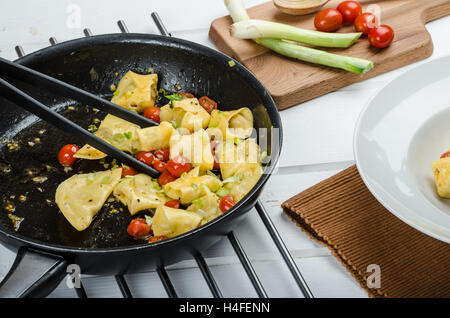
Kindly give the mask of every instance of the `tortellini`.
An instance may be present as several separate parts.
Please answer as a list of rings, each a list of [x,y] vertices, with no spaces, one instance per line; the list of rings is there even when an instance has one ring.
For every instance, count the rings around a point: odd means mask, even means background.
[[[126,205],[131,215],[133,215],[140,211],[153,208],[156,208],[160,205],[165,203],[170,200],[164,193],[157,183],[158,182],[152,180],[152,178],[144,174],[138,174],[131,177],[121,179],[113,193],[115,197],[125,205]]]
[[[112,115],[108,114],[101,123],[98,130],[93,134],[121,150],[131,152],[138,147],[139,142],[137,132],[140,128],[139,126]],[[89,145],[84,145],[81,149],[77,151],[74,157],[82,159],[95,160],[104,158],[108,155],[100,151]]]
[[[237,110],[229,111],[214,110],[211,114],[211,117],[207,131],[209,135],[217,140],[225,141],[228,139],[232,139],[236,138],[243,139],[247,138],[251,135],[253,128],[253,114],[249,108],[244,107]]]
[[[445,198],[450,198],[450,157],[442,158],[436,161],[432,165],[432,169],[435,177],[435,181],[438,193],[440,197]]]
[[[151,74],[143,75],[128,71],[120,81],[115,92],[111,102],[127,109],[135,111],[139,113],[143,112],[147,108],[155,105],[156,95],[157,97],[157,86],[158,78],[157,74]]]
[[[200,129],[205,129],[208,125],[210,121],[210,114],[201,106],[196,98],[184,98],[184,99],[177,101],[176,100],[172,101],[167,105],[161,107],[160,114],[160,120],[169,122],[173,124],[176,128],[185,128],[192,132],[196,131]]]
[[[183,176],[172,182],[168,183],[164,186],[164,191],[169,198],[179,200],[184,205],[192,203],[196,199],[207,194],[211,191],[214,192],[218,190],[222,185],[222,183],[218,177],[210,175],[199,175],[199,167],[192,170],[184,176]]]
[[[156,210],[153,219],[152,227],[154,236],[162,236],[173,237],[184,233],[197,228],[200,224],[202,218],[199,214],[181,209],[177,209],[161,205],[160,204]]]
[[[220,163],[220,167],[222,178],[224,180],[235,175],[238,170],[251,170],[255,167],[259,167],[261,165],[260,160],[260,149],[254,138],[250,138],[240,142],[237,145],[233,142],[228,141],[228,142],[219,143],[216,149],[216,154]]]
[[[141,151],[151,151],[156,150],[162,148],[169,148],[172,135],[176,132],[172,125],[167,122],[162,122],[159,126],[150,127],[142,129],[137,130],[138,140],[139,138],[139,144],[138,149]]]
[[[208,194],[193,201],[193,203],[186,209],[189,211],[195,212],[202,217],[201,225],[205,224],[216,218],[223,213],[219,210],[219,197],[212,192]]]
[[[61,183],[56,190],[55,201],[61,211],[70,224],[79,231],[85,230],[91,223],[93,217],[102,207],[109,196],[120,180],[122,169],[119,168],[100,172],[85,174],[78,174],[71,177]]]
[[[199,168],[199,173],[202,174],[208,170],[212,170],[214,165],[214,158],[211,151],[210,139],[205,130],[201,129],[190,135],[173,134],[170,140],[170,157],[173,158],[178,156],[182,156],[189,160],[192,165]]]
[[[231,182],[227,183],[225,187],[230,190],[229,194],[234,198],[236,202],[242,199],[256,184],[260,178],[263,172],[262,168],[260,165],[249,168],[244,167],[237,171],[235,175],[231,178]]]

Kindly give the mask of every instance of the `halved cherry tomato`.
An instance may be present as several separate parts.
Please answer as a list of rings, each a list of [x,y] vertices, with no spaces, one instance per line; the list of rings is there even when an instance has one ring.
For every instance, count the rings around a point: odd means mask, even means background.
[[[357,16],[354,22],[354,26],[356,31],[361,32],[366,35],[368,34],[370,30],[378,26],[378,21],[375,15],[371,13],[365,12],[367,13],[362,13],[361,15]]]
[[[145,151],[139,151],[135,156],[136,159],[150,166],[152,166],[152,164],[154,160],[154,156],[151,152]]]
[[[168,170],[166,170],[162,172],[158,179],[158,183],[162,186],[166,184],[176,180],[177,178],[172,175],[171,174]]]
[[[191,165],[187,159],[182,156],[178,156],[168,161],[166,169],[175,177],[180,177],[183,173],[188,172],[191,170]]]
[[[160,241],[164,240],[168,238],[167,236],[152,236],[148,241],[148,243],[151,243]]]
[[[368,39],[371,45],[378,48],[385,48],[389,46],[393,40],[394,36],[394,32],[392,28],[390,26],[386,25],[381,25],[378,27],[374,28],[370,30],[368,35]]]
[[[443,156],[440,157],[441,159],[444,158],[450,157],[450,151],[448,152],[447,152],[441,155]]]
[[[121,177],[123,178],[127,176],[132,176],[138,174],[138,171],[134,169],[135,168],[129,166],[123,165],[122,168],[122,172]]]
[[[214,158],[214,163],[213,170],[219,170],[220,168],[220,164],[217,159],[217,156],[215,154],[215,149],[217,146],[217,141],[213,140],[210,142],[212,154]]]
[[[158,171],[162,173],[163,172],[166,170],[166,165],[168,165],[164,162],[157,159],[154,159],[153,162],[152,166]]]
[[[162,148],[155,151],[154,150],[154,155],[156,159],[167,162],[170,158],[170,149],[168,148]]]
[[[318,31],[326,32],[330,32],[335,31],[342,25],[343,21],[343,17],[341,13],[336,9],[332,8],[328,8],[321,11],[317,14],[315,18],[314,23],[315,26]]]
[[[343,18],[343,23],[353,23],[357,16],[359,16],[362,12],[362,8],[360,4],[358,2],[354,1],[344,1],[338,5],[337,10],[342,14]]]
[[[160,109],[159,107],[151,106],[144,111],[143,116],[158,123],[160,122]]]
[[[194,98],[196,97],[192,94],[188,92],[178,92],[177,94],[184,98]]]
[[[151,226],[146,223],[145,219],[140,218],[136,218],[131,221],[127,229],[127,233],[131,236],[135,238],[142,238],[150,234],[151,230],[152,230]]]
[[[210,114],[212,113],[212,111],[217,109],[218,107],[216,102],[210,98],[206,96],[202,96],[199,100],[200,105]]]
[[[180,208],[180,201],[178,200],[172,200],[167,202],[166,201],[165,206],[178,209]]]
[[[232,208],[236,203],[234,199],[231,195],[227,195],[223,197],[222,197],[219,204],[219,207],[222,212],[225,212]]]
[[[71,144],[67,144],[61,148],[58,154],[58,160],[61,165],[66,166],[70,166],[74,164],[76,161],[78,159],[72,156],[80,149],[75,145]]]

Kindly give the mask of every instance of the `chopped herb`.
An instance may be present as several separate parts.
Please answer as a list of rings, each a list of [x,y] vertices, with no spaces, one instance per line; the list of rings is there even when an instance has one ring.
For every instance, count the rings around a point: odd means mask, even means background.
[[[177,93],[169,95],[164,95],[164,97],[172,101],[179,101],[183,100],[183,97],[179,94],[175,94]]]
[[[223,187],[219,189],[216,193],[219,197],[223,197],[229,194],[230,190],[226,188]]]
[[[93,173],[89,173],[87,177],[88,182],[93,182],[94,180],[94,174]]]
[[[227,183],[238,182],[242,180],[243,178],[243,174],[241,173],[239,173],[235,175],[222,181],[223,184]]]
[[[158,93],[164,95],[164,97],[167,93],[165,89],[164,88],[160,88],[158,91]]]
[[[236,137],[234,137],[234,144],[239,145],[242,141],[240,138]]]
[[[128,139],[130,140],[132,137],[132,132],[129,131],[129,132],[124,133],[124,136]]]
[[[236,65],[235,61],[231,60],[229,60],[228,63],[229,66],[232,67]]]
[[[202,199],[198,198],[199,199],[195,199],[191,202],[196,205],[200,208],[204,207],[203,206],[203,204]]]
[[[115,90],[113,94],[113,96],[117,96],[121,93],[120,92],[119,90]]]
[[[97,131],[98,130],[97,126],[96,126],[93,124],[92,124],[88,126],[88,131],[92,132],[93,133]]]
[[[101,183],[103,184],[107,184],[111,183],[112,180],[110,176],[106,176],[102,179]]]
[[[122,144],[125,140],[125,135],[123,134],[117,133],[113,135],[113,140],[115,143]]]
[[[174,103],[172,100],[170,103],[170,108],[173,109],[174,107]]]
[[[112,167],[112,169],[114,169],[118,168],[118,165],[116,164],[115,163]]]
[[[219,126],[219,121],[217,121],[213,123],[210,123],[208,127],[211,128],[215,128]]]
[[[221,110],[217,110],[217,114],[221,114],[223,112]]]
[[[174,129],[175,127],[175,129],[179,128],[178,123],[177,125],[176,120],[172,120],[171,123]]]
[[[267,156],[267,152],[265,151],[264,150],[261,154],[260,158],[262,162]]]
[[[158,182],[156,181],[152,181],[152,185],[154,189],[158,191],[162,191],[162,189]]]
[[[153,218],[149,216],[145,215],[145,220],[147,224],[147,225],[151,226],[153,222]]]

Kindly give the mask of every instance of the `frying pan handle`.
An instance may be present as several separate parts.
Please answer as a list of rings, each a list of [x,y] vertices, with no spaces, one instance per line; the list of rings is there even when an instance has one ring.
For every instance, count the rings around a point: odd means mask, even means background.
[[[18,252],[15,260],[9,272],[0,284],[0,298],[29,298],[46,297],[57,287],[67,274],[66,270],[69,263],[66,259],[62,257],[35,251],[25,247],[21,247]]]

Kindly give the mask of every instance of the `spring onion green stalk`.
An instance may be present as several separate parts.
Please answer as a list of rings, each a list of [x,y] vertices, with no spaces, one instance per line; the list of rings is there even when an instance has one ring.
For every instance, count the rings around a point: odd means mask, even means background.
[[[307,44],[314,46],[329,47],[346,48],[350,46],[360,37],[362,33],[329,33],[303,29],[280,23],[272,22],[261,20],[243,20],[232,25],[230,31],[231,35],[236,38],[245,39],[272,38],[284,40],[289,40]]]
[[[256,42],[276,52],[285,56],[298,59],[304,61],[313,63],[342,69],[359,74],[363,74],[373,68],[373,62],[364,59],[347,56],[333,54],[328,52],[306,47],[291,43],[274,39],[265,38],[256,40]]]
[[[257,43],[280,54],[293,58],[308,62],[339,68],[360,74],[363,74],[373,68],[373,62],[363,59],[334,54],[323,51],[302,46],[284,41],[284,40],[268,38],[253,39]],[[225,4],[234,23],[236,23],[250,19],[241,0],[224,0]]]

